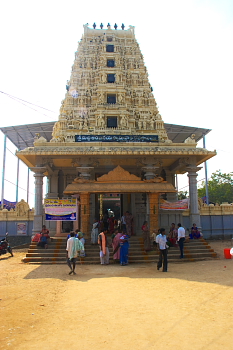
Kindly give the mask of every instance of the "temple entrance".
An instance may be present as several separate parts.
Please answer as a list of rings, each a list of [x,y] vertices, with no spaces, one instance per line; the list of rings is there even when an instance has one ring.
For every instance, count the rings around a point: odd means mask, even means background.
[[[117,193],[106,193],[102,194],[98,194],[96,199],[97,199],[95,214],[96,218],[98,219],[106,215],[109,217],[113,217],[117,220],[120,220],[122,214],[121,213],[121,195]]]
[[[96,195],[95,216],[98,220],[102,219],[104,223],[104,227],[112,233],[115,228],[122,228],[122,222],[121,218],[126,214],[132,218],[131,225],[134,226],[134,233],[136,229],[138,215],[135,204],[135,194],[129,193],[104,193]],[[143,216],[147,215],[143,211]]]
[[[90,181],[79,177],[66,187],[64,194],[69,195],[79,194],[81,224],[80,229],[84,232],[90,232],[90,227],[93,223],[95,219],[99,220],[105,213],[107,219],[112,215],[119,219],[121,218],[122,214],[128,211],[133,217],[134,233],[139,233],[144,220],[148,221],[151,229],[158,229],[159,225],[159,193],[176,192],[174,186],[160,178],[156,178],[148,180],[141,180],[141,177],[132,174],[118,166],[106,174],[102,175],[94,181]]]

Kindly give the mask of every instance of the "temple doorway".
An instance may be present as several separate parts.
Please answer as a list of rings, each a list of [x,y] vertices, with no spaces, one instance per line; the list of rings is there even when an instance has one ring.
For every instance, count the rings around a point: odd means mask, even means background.
[[[98,213],[97,217],[102,217],[100,216],[108,215],[108,217],[113,217],[117,220],[120,220],[122,214],[121,209],[121,195],[117,193],[107,193],[103,194],[99,194],[98,197],[98,205],[97,207]]]

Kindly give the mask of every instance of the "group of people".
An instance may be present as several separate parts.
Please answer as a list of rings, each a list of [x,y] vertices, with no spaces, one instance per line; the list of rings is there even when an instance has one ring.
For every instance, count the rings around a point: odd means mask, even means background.
[[[98,235],[105,230],[106,231],[113,235],[116,230],[117,230],[126,234],[130,236],[134,235],[133,224],[133,215],[128,211],[127,210],[121,218],[121,219],[117,220],[114,216],[110,216],[108,215],[108,211],[106,211],[103,217],[100,218],[100,220],[95,219],[97,220],[94,221],[91,233],[91,244],[98,244]]]
[[[154,244],[158,246],[157,247],[159,250],[159,260],[157,266],[158,271],[163,265],[163,271],[166,272],[167,270],[167,249],[171,246],[175,246],[178,244],[180,251],[180,259],[184,259],[184,243],[186,238],[185,233],[185,229],[179,222],[176,229],[175,224],[176,223],[172,223],[169,233],[168,237],[166,237],[165,230],[163,228],[159,230],[159,234],[155,236],[155,239]],[[191,233],[189,235],[189,239],[198,239],[202,236],[200,231],[194,222],[193,225],[191,229]]]
[[[70,274],[76,275],[75,271],[76,261],[78,256],[83,257],[82,252],[84,252],[84,242],[83,234],[77,230],[74,232],[70,232],[67,238],[67,244],[66,248],[67,254],[67,263],[70,269],[69,275]],[[113,248],[113,259],[117,262],[118,260],[123,267],[128,264],[129,236],[125,233],[120,232],[116,229],[112,236],[112,240],[111,244]],[[110,244],[107,235],[108,230],[103,228],[103,231],[97,235],[97,240],[100,250],[100,261],[101,265],[109,265],[109,257],[110,255],[109,250]],[[95,230],[98,228],[96,224],[94,228]]]
[[[120,232],[120,230],[116,229],[112,236],[112,240],[111,244],[113,249],[113,258],[115,262],[120,262],[120,265],[123,266],[128,265],[129,240],[130,236],[123,232]],[[109,247],[110,245],[108,240],[107,233],[108,232],[105,228],[98,236],[98,242],[100,249],[100,261],[101,265],[108,265],[109,263]]]
[[[162,227],[159,231],[158,235],[156,235],[154,243],[159,251],[159,259],[157,265],[157,270],[159,270],[162,266],[163,268],[162,272],[167,272],[168,262],[167,258],[167,254],[169,246],[168,243],[170,238],[168,237],[167,239],[166,234],[164,227],[163,229]],[[180,225],[182,224],[178,223],[177,235],[176,242],[178,243],[180,250],[180,259],[184,258],[183,250],[184,246],[185,236],[185,229]],[[172,224],[172,227],[176,225]],[[170,236],[170,231],[169,234]]]
[[[93,225],[91,236],[91,244],[98,244],[100,249],[100,265],[108,265],[110,254],[109,249],[112,245],[113,253],[113,258],[115,262],[119,262],[121,266],[128,265],[129,239],[131,235],[128,233],[126,221],[123,220],[122,228],[116,228],[111,236],[111,243],[106,234],[110,232],[105,226],[99,233],[99,222],[97,219]],[[154,231],[152,235],[153,242],[153,246],[156,246],[159,252],[159,259],[157,265],[158,270],[163,266],[163,272],[167,272],[168,263],[167,260],[167,256],[168,248],[172,246],[179,246],[180,252],[180,259],[184,258],[185,229],[179,222],[177,225],[177,229],[175,223],[172,223],[167,237],[166,232],[164,228],[160,228],[157,233]],[[85,256],[84,247],[84,241],[83,234],[77,230],[77,232],[71,232],[67,239],[67,261],[71,271],[69,274],[75,274],[75,264],[79,252],[79,256]],[[142,227],[141,226],[143,236],[144,248],[145,252],[147,253],[152,250],[150,231],[147,221],[144,221]],[[201,234],[196,225],[194,223],[189,236],[190,239],[197,239],[201,237]]]

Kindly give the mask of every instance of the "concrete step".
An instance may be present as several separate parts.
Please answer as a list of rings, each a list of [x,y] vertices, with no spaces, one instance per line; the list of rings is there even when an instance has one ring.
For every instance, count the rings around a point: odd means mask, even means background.
[[[38,245],[34,241],[30,246],[28,252],[23,260],[24,262],[38,264],[61,263],[66,263],[66,237],[62,238],[52,238],[47,250],[36,246]],[[187,240],[184,245],[184,251],[185,259],[179,259],[179,247],[171,247],[168,251],[168,262],[177,262],[194,261],[217,258],[217,255],[204,239],[198,240]],[[154,249],[146,254],[144,251],[143,241],[142,237],[134,237],[130,238],[129,261],[131,263],[139,263],[141,262],[146,263],[158,261],[158,251]],[[80,259],[82,264],[100,264],[99,255],[99,249],[98,245],[91,245],[87,239],[85,246],[86,257]],[[113,263],[112,254],[114,249],[110,248],[110,263]]]

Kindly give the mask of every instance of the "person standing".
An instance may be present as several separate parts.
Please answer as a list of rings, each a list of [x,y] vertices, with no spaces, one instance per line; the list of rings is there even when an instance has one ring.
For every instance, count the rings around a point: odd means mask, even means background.
[[[128,236],[131,236],[132,234],[132,229],[133,219],[133,215],[127,211],[126,210],[125,218],[126,228],[126,232]]]
[[[108,221],[109,215],[108,214],[108,210],[106,210],[104,214],[103,219],[104,230],[108,230],[108,225],[109,227]]]
[[[156,236],[156,241],[159,252],[159,260],[157,264],[157,270],[159,270],[163,265],[163,272],[167,272],[167,264],[168,266],[167,259],[167,247],[168,249],[167,243],[167,239],[164,228],[161,228],[160,230],[160,234]]]
[[[120,238],[122,235],[122,233],[117,230],[115,230],[115,234],[112,240],[113,254],[113,258],[115,262],[119,260],[120,260]]]
[[[98,242],[100,249],[100,261],[101,265],[108,265],[109,263],[109,251],[107,239],[106,233],[109,231],[106,229],[104,229],[98,236]]]
[[[99,224],[98,220],[95,220],[95,221],[92,228],[91,235],[91,244],[97,244],[98,240],[99,228]]]
[[[175,223],[172,223],[170,229],[168,237],[168,241],[170,245],[170,246],[174,246],[175,248],[177,240],[178,236],[177,238],[178,233],[176,227],[175,228]]]
[[[67,241],[67,245],[66,249],[67,253],[67,263],[70,268],[71,271],[69,273],[70,276],[73,272],[73,275],[77,274],[75,272],[76,260],[78,256],[78,252],[84,250],[83,244],[81,243],[79,239],[75,237],[75,233],[71,231],[70,236],[71,236]]]
[[[115,218],[113,215],[109,217],[108,220],[108,230],[110,233],[111,234],[115,233],[114,232],[114,228]]]
[[[183,251],[184,244],[185,238],[185,229],[180,225],[182,224],[178,223],[178,237],[177,241],[179,245],[180,253],[180,259],[184,258]]]
[[[150,234],[149,230],[148,223],[149,222],[145,221],[144,222],[141,229],[142,229],[143,235],[144,249],[146,253],[150,251],[151,251],[151,245]]]
[[[128,260],[129,242],[128,243],[129,236],[127,234],[123,233],[120,238],[120,264],[121,266],[125,266],[128,265]]]
[[[82,244],[84,248],[82,251],[81,249],[79,255],[80,257],[84,257],[86,256],[85,253],[85,241],[84,234],[77,229],[75,232],[76,232],[77,236],[77,237]]]
[[[121,228],[124,234],[125,232],[126,234],[126,217],[125,219],[126,214],[126,212],[121,218]]]

